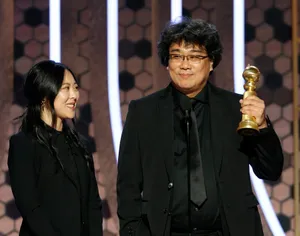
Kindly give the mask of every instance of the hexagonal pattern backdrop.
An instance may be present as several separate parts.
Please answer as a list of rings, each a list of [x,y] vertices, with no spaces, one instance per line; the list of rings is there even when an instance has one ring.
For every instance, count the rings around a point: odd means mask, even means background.
[[[23,113],[26,104],[26,100],[23,95],[22,87],[24,82],[24,78],[31,66],[40,61],[48,59],[49,55],[49,0],[15,0],[15,10],[14,17],[15,23],[14,60],[14,92],[13,90],[14,97],[11,109],[11,118],[12,122],[9,128],[9,134],[11,135],[18,132],[20,122],[14,119]],[[78,55],[74,60],[74,65],[70,66],[74,71],[78,78],[81,89],[80,93],[81,97],[79,105],[77,109],[77,117],[76,128],[90,141],[93,153],[96,149],[93,135],[91,109],[89,101],[89,81],[86,79],[88,71],[88,60],[85,53],[85,48],[87,43],[88,29],[84,22],[89,20],[85,13],[87,12],[86,6],[79,13],[79,20],[83,23],[78,26],[78,38],[76,38],[78,45]],[[11,190],[7,166],[7,153],[1,165],[0,178],[0,235],[5,235],[14,236],[18,234],[22,220],[19,212],[16,207]],[[95,154],[94,157],[97,180],[102,179],[99,176],[99,164]],[[8,142],[6,150],[8,152]]]
[[[246,62],[254,65],[258,67],[262,74],[259,84],[258,95],[265,100],[267,108],[267,112],[281,141],[285,158],[284,169],[281,179],[275,182],[266,181],[265,184],[277,215],[286,235],[294,235],[294,210],[293,197],[290,190],[293,186],[293,160],[292,105],[293,102],[292,97],[293,92],[292,81],[292,67],[291,20],[291,8],[290,1],[280,0],[270,0],[258,1],[246,0]]]
[[[290,1],[282,0],[266,0],[260,1],[246,0],[246,62],[258,66],[263,75],[259,84],[258,95],[266,101],[267,111],[282,142],[285,158],[284,171],[280,180],[275,182],[266,182],[266,187],[278,217],[287,235],[294,235],[294,218],[292,192],[293,184],[293,145],[292,122],[292,80],[291,57],[291,10]],[[151,57],[157,55],[151,55],[151,0],[119,0],[119,77],[122,117],[124,122],[127,112],[128,104],[131,100],[145,96],[152,91],[153,83],[151,72]],[[24,75],[33,64],[44,59],[48,59],[49,52],[48,17],[48,0],[15,0],[15,29],[14,56],[15,60],[14,69],[14,101],[11,109],[12,119],[23,113],[26,102],[22,94],[22,87]],[[79,20],[77,30],[78,54],[72,67],[78,75],[81,87],[81,102],[77,112],[79,118],[77,126],[81,132],[92,141],[94,150],[95,146],[93,138],[93,126],[89,99],[90,83],[88,77],[89,66],[87,53],[89,16],[87,8],[85,6],[78,12]],[[1,164],[0,179],[0,235],[6,235],[13,236],[18,235],[19,228],[22,220],[14,202],[9,183],[9,177],[7,173],[7,156]],[[183,15],[198,17],[214,22],[216,1],[183,0]],[[13,121],[9,128],[10,135],[18,131],[19,122]],[[94,157],[98,180],[102,178],[99,171],[98,159]]]
[[[72,69],[76,76],[80,86],[79,90],[80,94],[80,98],[78,101],[78,107],[76,115],[76,122],[75,126],[78,131],[87,138],[87,139],[91,144],[92,153],[96,153],[96,146],[95,141],[93,135],[93,131],[92,116],[90,98],[90,89],[91,87],[89,79],[89,62],[88,47],[89,41],[88,37],[89,29],[90,14],[86,1],[81,1],[80,8],[75,10],[77,10],[78,18],[77,24],[74,26],[76,34],[73,35],[72,42],[74,42],[74,49],[77,53],[73,55],[72,60],[68,59],[68,66]],[[62,50],[64,50],[64,45],[62,45]]]
[[[14,88],[13,94],[14,94],[12,107],[11,108],[11,120],[21,115],[26,104],[26,99],[24,98],[22,88],[24,80],[24,76],[33,64],[45,59],[48,59],[49,52],[48,48],[49,42],[49,23],[48,19],[49,17],[48,0],[25,1],[21,0],[15,0],[15,12],[14,17],[15,23],[14,60],[14,78],[13,82]],[[0,178],[0,235],[6,235],[13,236],[17,235],[22,221],[20,214],[16,207],[11,190],[9,176],[7,170],[7,153],[1,165]],[[19,127],[19,122],[13,120],[9,128],[9,134],[13,134],[17,132]],[[8,150],[8,144],[6,150]]]
[[[188,0],[190,1],[184,0],[183,3],[182,14],[185,16],[195,18],[200,18],[209,22],[214,23],[215,19],[216,5],[217,4],[216,1],[210,1],[204,0],[206,1],[202,1]]]
[[[151,1],[139,0],[126,0],[122,1],[119,1],[119,73],[120,99],[123,123],[127,115],[128,105],[131,100],[140,98],[146,95],[151,89],[153,85],[153,82],[151,74],[151,59],[152,55],[151,42]]]

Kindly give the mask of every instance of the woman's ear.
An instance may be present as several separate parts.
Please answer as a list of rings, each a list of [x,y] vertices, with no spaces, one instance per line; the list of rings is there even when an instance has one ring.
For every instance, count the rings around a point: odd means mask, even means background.
[[[44,110],[46,104],[46,100],[44,98],[41,103],[41,110]]]
[[[44,98],[41,103],[41,110],[46,109],[44,108],[50,109],[50,103],[48,99]]]

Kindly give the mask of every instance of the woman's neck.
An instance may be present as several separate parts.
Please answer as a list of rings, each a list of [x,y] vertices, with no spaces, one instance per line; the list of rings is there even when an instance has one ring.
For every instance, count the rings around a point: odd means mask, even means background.
[[[53,123],[52,120],[52,116],[48,115],[47,115],[44,113],[42,113],[41,118],[47,125],[57,130],[58,131],[62,131],[63,125],[62,121],[61,119],[57,117],[56,120],[56,124],[51,124]]]

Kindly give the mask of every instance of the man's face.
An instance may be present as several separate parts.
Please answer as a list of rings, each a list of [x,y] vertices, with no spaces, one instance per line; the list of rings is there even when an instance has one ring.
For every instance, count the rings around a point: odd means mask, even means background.
[[[213,63],[207,55],[206,49],[199,45],[191,44],[187,44],[183,41],[180,43],[174,43],[170,45],[169,52],[169,64],[168,69],[172,82],[176,89],[190,97],[196,96],[202,89],[206,84],[210,73],[213,69]]]

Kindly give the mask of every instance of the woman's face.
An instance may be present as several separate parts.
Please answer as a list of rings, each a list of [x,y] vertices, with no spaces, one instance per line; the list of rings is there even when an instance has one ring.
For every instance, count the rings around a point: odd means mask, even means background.
[[[54,101],[54,109],[58,119],[64,120],[65,119],[71,119],[75,117],[75,111],[77,102],[79,98],[79,96],[78,85],[70,71],[66,70],[65,69],[64,79],[62,83],[62,85]]]

